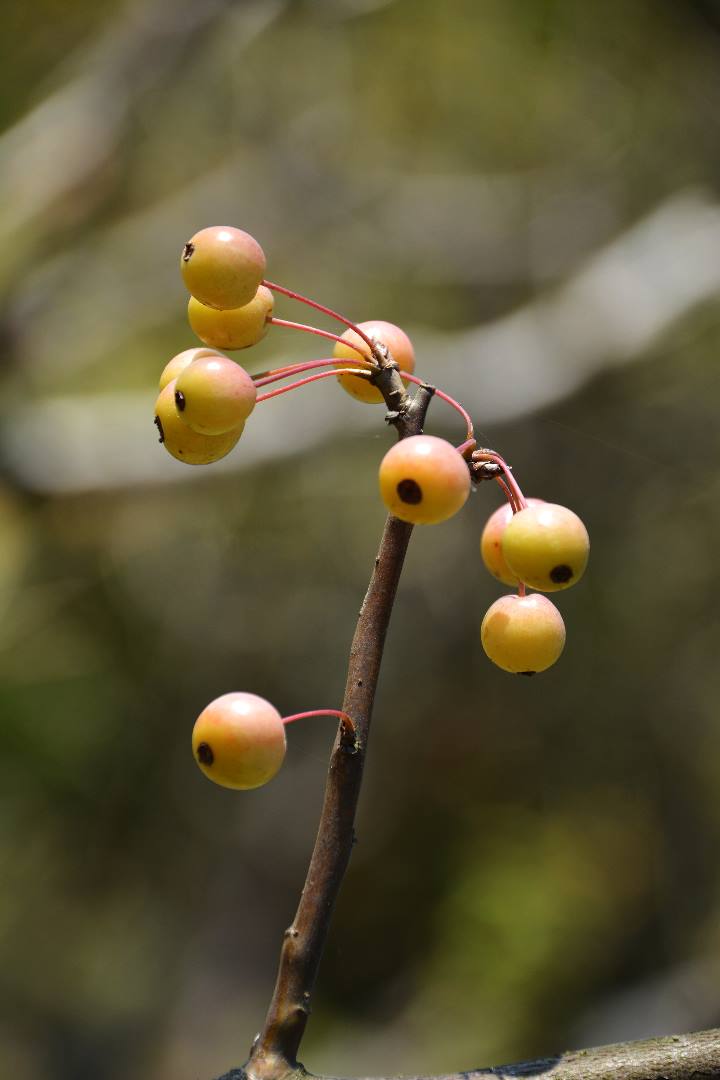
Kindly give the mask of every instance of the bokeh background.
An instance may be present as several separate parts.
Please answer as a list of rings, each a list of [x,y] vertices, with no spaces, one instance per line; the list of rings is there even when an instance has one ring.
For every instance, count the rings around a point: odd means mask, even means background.
[[[500,492],[486,484],[449,524],[415,532],[388,642],[352,864],[339,905],[301,1058],[313,1071],[352,1075],[445,1071],[720,1023],[720,633],[718,628],[720,315],[720,4],[713,0],[443,0],[35,0],[8,0],[0,45],[0,718],[0,1074],[18,1080],[207,1080],[242,1062],[269,1000],[282,931],[293,915],[319,812],[333,725],[320,719],[292,728],[286,766],[269,787],[242,796],[212,787],[196,770],[188,745],[194,716],[213,696],[235,688],[260,692],[285,712],[339,704],[349,641],[384,519],[374,474],[389,440],[381,410],[355,403],[330,381],[260,407],[225,464],[190,470],[163,454],[151,421],[156,379],[168,358],[191,344],[177,254],[189,234],[210,223],[234,223],[257,235],[269,257],[269,276],[363,319],[395,320],[413,336],[421,371],[471,408],[483,440],[509,457],[527,493],[569,504],[586,519],[594,544],[587,578],[557,600],[568,625],[568,648],[556,669],[529,681],[493,669],[478,644],[481,615],[501,591],[480,566],[477,540]],[[279,329],[240,359],[252,370],[324,354],[322,343]],[[457,417],[436,400],[427,429],[461,441]],[[303,309],[280,301],[277,314],[303,319]]]

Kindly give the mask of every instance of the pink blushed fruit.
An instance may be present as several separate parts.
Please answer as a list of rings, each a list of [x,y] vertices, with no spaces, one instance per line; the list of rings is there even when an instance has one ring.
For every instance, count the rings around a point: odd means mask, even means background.
[[[252,300],[265,274],[266,260],[261,247],[254,238],[242,230],[229,226],[214,226],[205,228],[194,234],[184,246],[180,259],[181,272],[188,291],[206,306],[223,310],[241,307]]]
[[[506,562],[502,552],[502,538],[505,530],[513,515],[513,509],[509,503],[505,502],[492,513],[486,523],[481,537],[480,546],[483,562],[490,573],[497,579],[507,585],[516,586],[519,580],[510,569]],[[527,504],[533,506],[542,504],[542,500],[529,498]]]
[[[270,325],[268,321],[273,312],[273,295],[265,286],[260,286],[249,302],[240,307],[229,309],[217,310],[203,304],[194,297],[190,298],[188,305],[188,319],[193,332],[210,347],[231,351],[247,348],[259,342],[266,334]]]
[[[377,340],[385,345],[402,372],[414,373],[415,359],[412,343],[406,333],[394,324],[379,320],[361,322],[358,326],[373,340]],[[384,400],[379,390],[366,379],[349,374],[342,374],[337,376],[339,384],[352,396],[365,403],[380,403]],[[351,328],[342,333],[342,342],[336,343],[332,355],[340,360],[348,359],[359,360],[364,357],[371,359],[370,349],[365,341]],[[342,363],[335,365],[342,367]]]
[[[510,570],[529,587],[545,592],[551,592],[568,588],[579,580],[587,565],[589,554],[589,536],[581,519],[566,507],[551,503],[545,503],[538,506],[530,506],[514,515],[505,530],[502,539],[502,554]]]
[[[253,380],[243,368],[227,357],[212,354],[198,358],[185,368],[178,377],[175,384],[175,403],[183,421],[196,432],[206,435],[222,435],[242,424],[251,413],[255,405],[257,393]]]
[[[260,787],[274,777],[282,765],[286,750],[285,727],[280,713],[266,700],[254,694],[245,692],[233,692],[218,697],[201,712],[195,723],[192,735],[193,754],[200,769],[212,781],[224,787],[240,790],[246,790]]]
[[[155,403],[155,421],[163,446],[176,460],[192,465],[210,464],[226,456],[234,447],[242,434],[244,422],[225,434],[214,436],[201,434],[194,431],[182,420],[176,406],[175,399],[176,382],[173,380],[162,390]]]
[[[394,516],[414,524],[436,524],[448,519],[461,509],[469,495],[471,483],[467,463],[451,444],[440,438],[428,435],[416,435],[399,441],[385,455],[379,470],[380,491],[385,505]]]
[[[198,347],[184,350],[173,357],[166,365],[161,374],[159,382],[159,390],[163,390],[168,383],[176,379],[185,368],[196,359],[201,356],[210,355],[216,355],[215,351],[209,348],[203,347]]]

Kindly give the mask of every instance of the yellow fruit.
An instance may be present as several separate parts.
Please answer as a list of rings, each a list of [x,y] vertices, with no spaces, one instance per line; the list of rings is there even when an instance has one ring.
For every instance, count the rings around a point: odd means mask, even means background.
[[[400,440],[386,454],[380,466],[379,475],[381,495],[386,506],[391,513],[402,520],[415,524],[434,524],[448,519],[464,505],[470,492],[471,481],[467,463],[451,444],[436,436],[418,435]]]
[[[538,506],[530,506],[514,515],[504,531],[502,542],[502,553],[511,571],[531,588],[546,592],[558,591],[569,587],[579,580],[586,567],[589,554],[589,536],[581,519],[568,508],[553,503],[545,503]]]
[[[266,335],[269,325],[267,321],[273,311],[273,295],[265,286],[260,286],[256,293],[246,305],[230,309],[217,310],[202,304],[196,297],[191,297],[188,304],[188,318],[194,333],[210,347],[227,350],[235,350],[249,347],[260,341]]]
[[[251,301],[265,275],[266,261],[262,248],[248,233],[230,226],[214,226],[200,230],[184,246],[181,256],[181,272],[188,291],[202,303],[210,307],[222,310],[240,307]]]
[[[183,370],[198,357],[208,355],[217,355],[213,350],[203,347],[199,347],[185,350],[173,357],[164,368],[159,381],[159,390],[163,390],[166,385],[178,377]]]
[[[562,617],[553,603],[545,596],[538,594],[530,594],[523,597],[516,595],[507,595],[500,598],[488,609],[481,626],[481,639],[486,654],[496,665],[509,672],[529,675],[545,670],[554,664],[562,653],[565,642],[565,629]]]
[[[245,421],[254,408],[257,394],[254,382],[245,370],[231,359],[216,353],[198,358],[181,372],[175,383],[175,403],[183,421],[196,432],[207,435],[220,435],[232,430]]]
[[[512,506],[506,501],[502,506],[498,507],[489,518],[484,528],[481,538],[480,546],[482,558],[486,567],[493,576],[505,584],[513,586],[517,586],[519,580],[510,569],[506,562],[502,552],[502,538],[506,527],[513,516]],[[542,504],[542,500],[532,498],[527,500],[528,505],[536,506]]]
[[[208,778],[223,787],[242,790],[252,789],[261,786],[274,777],[282,765],[286,750],[285,728],[279,712],[266,700],[252,693],[236,692],[223,695],[212,702],[201,712],[194,726],[192,737],[193,754],[200,769]]]
[[[160,392],[155,405],[155,421],[164,448],[179,461],[193,465],[212,463],[227,455],[237,443],[244,428],[244,422],[231,431],[221,435],[213,436],[201,434],[194,431],[180,418],[175,402],[176,381],[172,381]]]

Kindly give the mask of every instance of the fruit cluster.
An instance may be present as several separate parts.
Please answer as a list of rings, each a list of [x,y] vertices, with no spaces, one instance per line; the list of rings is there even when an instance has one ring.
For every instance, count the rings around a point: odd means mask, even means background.
[[[229,226],[203,228],[185,244],[181,256],[181,273],[189,292],[188,319],[204,347],[189,348],[173,358],[162,372],[154,416],[162,444],[173,457],[188,464],[207,464],[221,459],[235,446],[254,407],[261,402],[331,376],[355,399],[371,405],[385,401],[377,379],[390,366],[404,382],[425,385],[416,374],[412,342],[398,326],[378,320],[356,324],[326,306],[265,279],[266,259],[261,247],[247,232]],[[525,498],[509,466],[495,450],[477,449],[471,418],[460,403],[436,388],[434,393],[460,413],[466,427],[466,439],[458,447],[436,436],[421,434],[399,440],[383,457],[379,472],[380,495],[391,515],[411,524],[437,524],[450,518],[465,505],[474,482],[492,478],[498,482],[508,501],[489,518],[481,538],[482,558],[493,576],[518,590],[494,602],[482,621],[481,640],[489,659],[508,672],[531,674],[547,669],[559,658],[565,643],[565,625],[555,605],[543,594],[567,588],[581,578],[588,560],[589,538],[580,518],[563,506]],[[202,771],[222,785],[241,788],[257,787],[277,772],[285,754],[285,723],[300,716],[282,719],[273,706],[252,694],[236,693],[217,698],[198,718],[193,737],[194,754]],[[253,376],[219,350],[243,350],[262,340],[271,325],[314,334],[333,342],[333,356],[288,365]],[[306,304],[345,325],[341,335],[309,325],[276,317],[273,313],[275,293]],[[257,392],[276,381],[283,384],[262,394]],[[320,710],[341,717],[352,726],[352,720],[332,710]]]
[[[266,265],[263,250],[249,234],[234,228],[208,228],[200,231],[185,244],[181,257],[182,275],[191,294],[188,309],[189,324],[206,347],[185,350],[173,358],[162,372],[155,409],[155,421],[164,447],[175,458],[188,464],[209,464],[222,458],[235,446],[256,403],[257,389],[254,381],[244,369],[216,350],[245,348],[258,342],[266,333],[273,306],[272,292],[261,284]]]
[[[518,587],[518,593],[503,596],[492,604],[481,623],[481,639],[486,653],[498,666],[510,672],[530,675],[549,668],[559,657],[565,645],[565,626],[559,611],[543,593],[563,590],[578,581],[586,568],[589,552],[589,536],[580,518],[566,507],[536,499],[521,500],[507,503],[496,510],[486,524],[481,539],[482,558],[490,573],[504,583]],[[539,591],[528,596],[526,586]]]
[[[255,384],[245,370],[228,358],[209,349],[196,348],[183,351],[172,359],[163,370],[159,384],[160,392],[155,404],[155,422],[165,449],[175,458],[188,464],[209,464],[222,458],[232,450],[242,434],[246,420],[255,406],[257,394]]]

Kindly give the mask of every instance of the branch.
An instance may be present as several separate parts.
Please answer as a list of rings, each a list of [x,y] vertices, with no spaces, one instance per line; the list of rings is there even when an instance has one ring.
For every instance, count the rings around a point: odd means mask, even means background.
[[[720,1080],[720,1030],[715,1030],[620,1044],[586,1050],[573,1051],[518,1064],[470,1071],[431,1078],[426,1080],[480,1080],[494,1076],[500,1080],[519,1080],[523,1078],[537,1078],[541,1080]],[[220,1080],[247,1080],[248,1075],[243,1068],[226,1073]],[[296,1070],[297,1080],[314,1080],[301,1067]],[[403,1080],[419,1080],[419,1078],[403,1078]]]
[[[291,926],[285,931],[275,989],[262,1033],[257,1037],[245,1068],[247,1076],[262,1080],[277,1079],[299,1070],[296,1057],[310,1011],[311,998],[334,907],[355,839],[354,826],[373,704],[387,631],[401,570],[413,527],[390,515],[386,522],[369,587],[359,615],[350,651],[343,711],[352,717],[356,731],[353,739],[341,724],[332,752],[318,832],[296,916]],[[374,380],[390,409],[387,420],[396,427],[400,438],[420,433],[433,389],[422,385],[410,399],[390,357],[381,357],[380,369]]]

